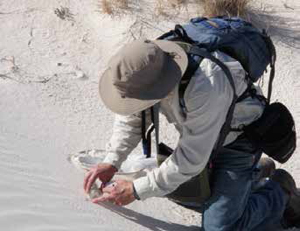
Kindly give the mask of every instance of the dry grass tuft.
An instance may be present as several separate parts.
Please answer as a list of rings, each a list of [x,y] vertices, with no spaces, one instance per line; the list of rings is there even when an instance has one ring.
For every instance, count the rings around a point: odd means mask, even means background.
[[[128,0],[102,0],[101,3],[101,7],[103,12],[107,14],[113,14],[113,13],[123,9],[127,9],[128,7]]]
[[[109,0],[102,0],[101,3],[101,7],[103,12],[107,14],[112,14],[113,12],[111,4]]]
[[[155,11],[157,15],[168,16],[168,12],[170,9],[170,7],[179,9],[183,6],[191,3],[196,3],[203,8],[204,16],[208,17],[223,16],[225,15],[230,16],[234,16],[245,17],[247,14],[247,10],[249,7],[249,3],[254,0],[155,0]],[[112,14],[119,13],[125,10],[129,10],[129,3],[134,4],[129,0],[101,0],[101,7],[103,12],[108,14]]]
[[[246,15],[246,12],[248,7],[251,0],[199,0],[199,2],[203,4],[205,16],[209,17],[222,16],[226,15],[229,16],[237,16],[242,17]]]

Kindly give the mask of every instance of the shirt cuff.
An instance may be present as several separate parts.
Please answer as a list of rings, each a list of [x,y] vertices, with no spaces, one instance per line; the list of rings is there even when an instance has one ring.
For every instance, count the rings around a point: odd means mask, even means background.
[[[161,197],[165,195],[166,193],[162,192],[164,191],[159,190],[157,186],[156,187],[152,185],[150,180],[149,178],[149,174],[148,172],[147,176],[139,178],[133,181],[134,187],[136,191],[136,193],[140,199],[140,200],[144,200],[151,197]]]
[[[119,157],[116,153],[110,152],[110,154],[109,152],[105,158],[102,163],[105,163],[110,164],[114,166],[118,169],[120,169],[122,162],[121,162]]]
[[[133,190],[134,198],[137,200],[141,200],[139,196],[136,191],[134,184],[133,185]]]

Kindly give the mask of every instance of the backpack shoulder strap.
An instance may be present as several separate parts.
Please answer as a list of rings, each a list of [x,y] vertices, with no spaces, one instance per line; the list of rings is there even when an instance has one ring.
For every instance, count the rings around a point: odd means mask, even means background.
[[[192,46],[189,52],[190,54],[197,55],[201,57],[209,59],[218,65],[224,72],[234,92],[235,97],[236,95],[236,91],[234,81],[230,71],[226,65],[218,59],[215,57],[209,52],[202,48],[200,48],[196,46]]]
[[[197,55],[198,57],[196,58],[192,55],[188,53],[187,48],[184,48],[184,49],[188,55],[188,66],[185,72],[180,81],[179,88],[179,97],[181,106],[185,107],[184,106],[184,100],[183,102],[184,97],[184,94],[187,87],[192,77],[195,73],[199,67],[203,59],[204,58]],[[179,43],[178,43],[179,45],[181,44]]]
[[[192,46],[189,52],[191,54],[197,55],[201,57],[206,58],[212,61],[218,65],[224,72],[230,84],[234,94],[233,95],[232,103],[231,104],[228,111],[225,122],[221,129],[218,141],[214,150],[212,154],[211,159],[214,159],[222,145],[223,145],[227,135],[228,135],[231,130],[231,122],[232,120],[235,107],[238,97],[237,98],[236,90],[233,78],[230,71],[226,65],[218,59],[215,57],[209,52],[196,46]]]
[[[188,35],[185,30],[181,25],[177,24],[176,26],[175,24],[175,29],[168,32],[164,34],[157,38],[157,40],[163,40],[176,41],[180,41],[185,42],[191,44],[195,44],[196,42],[188,36]]]
[[[269,50],[270,54],[270,69],[271,67],[270,73],[268,89],[267,103],[270,104],[272,91],[272,86],[275,75],[275,63],[277,58],[276,49],[273,42],[272,41],[270,37],[270,35],[269,37],[264,29],[262,33],[262,34],[266,44]]]
[[[160,106],[158,102],[157,104],[156,104],[150,108],[151,118],[152,125],[150,127],[146,132],[146,110],[142,111],[141,114],[141,119],[142,125],[141,123],[142,140],[142,144],[143,152],[147,159],[151,157],[151,135],[154,130],[155,130],[156,150],[159,150],[158,146],[159,144],[159,108]]]

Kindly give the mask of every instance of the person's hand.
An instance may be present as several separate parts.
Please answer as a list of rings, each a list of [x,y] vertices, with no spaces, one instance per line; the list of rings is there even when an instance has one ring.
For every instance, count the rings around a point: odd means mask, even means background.
[[[111,202],[115,204],[120,206],[124,206],[127,205],[135,200],[133,187],[133,183],[129,181],[123,180],[118,180],[103,188],[102,191],[103,193],[101,197],[93,199],[92,201],[93,203],[106,202]]]
[[[110,181],[114,175],[117,171],[117,168],[110,164],[102,163],[103,164],[99,164],[91,169],[87,174],[84,179],[84,189],[87,194],[90,190],[95,181],[98,179],[104,184]]]

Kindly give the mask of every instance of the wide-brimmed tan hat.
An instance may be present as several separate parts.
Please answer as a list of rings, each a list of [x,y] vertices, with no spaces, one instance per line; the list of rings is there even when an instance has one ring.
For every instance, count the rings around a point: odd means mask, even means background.
[[[188,65],[188,59],[184,50],[174,42],[169,41],[157,40],[152,41],[140,39],[126,45],[110,59],[107,69],[102,76],[99,83],[99,89],[100,95],[105,105],[112,111],[118,114],[125,115],[133,114],[152,106],[168,95],[172,91],[183,75]]]

